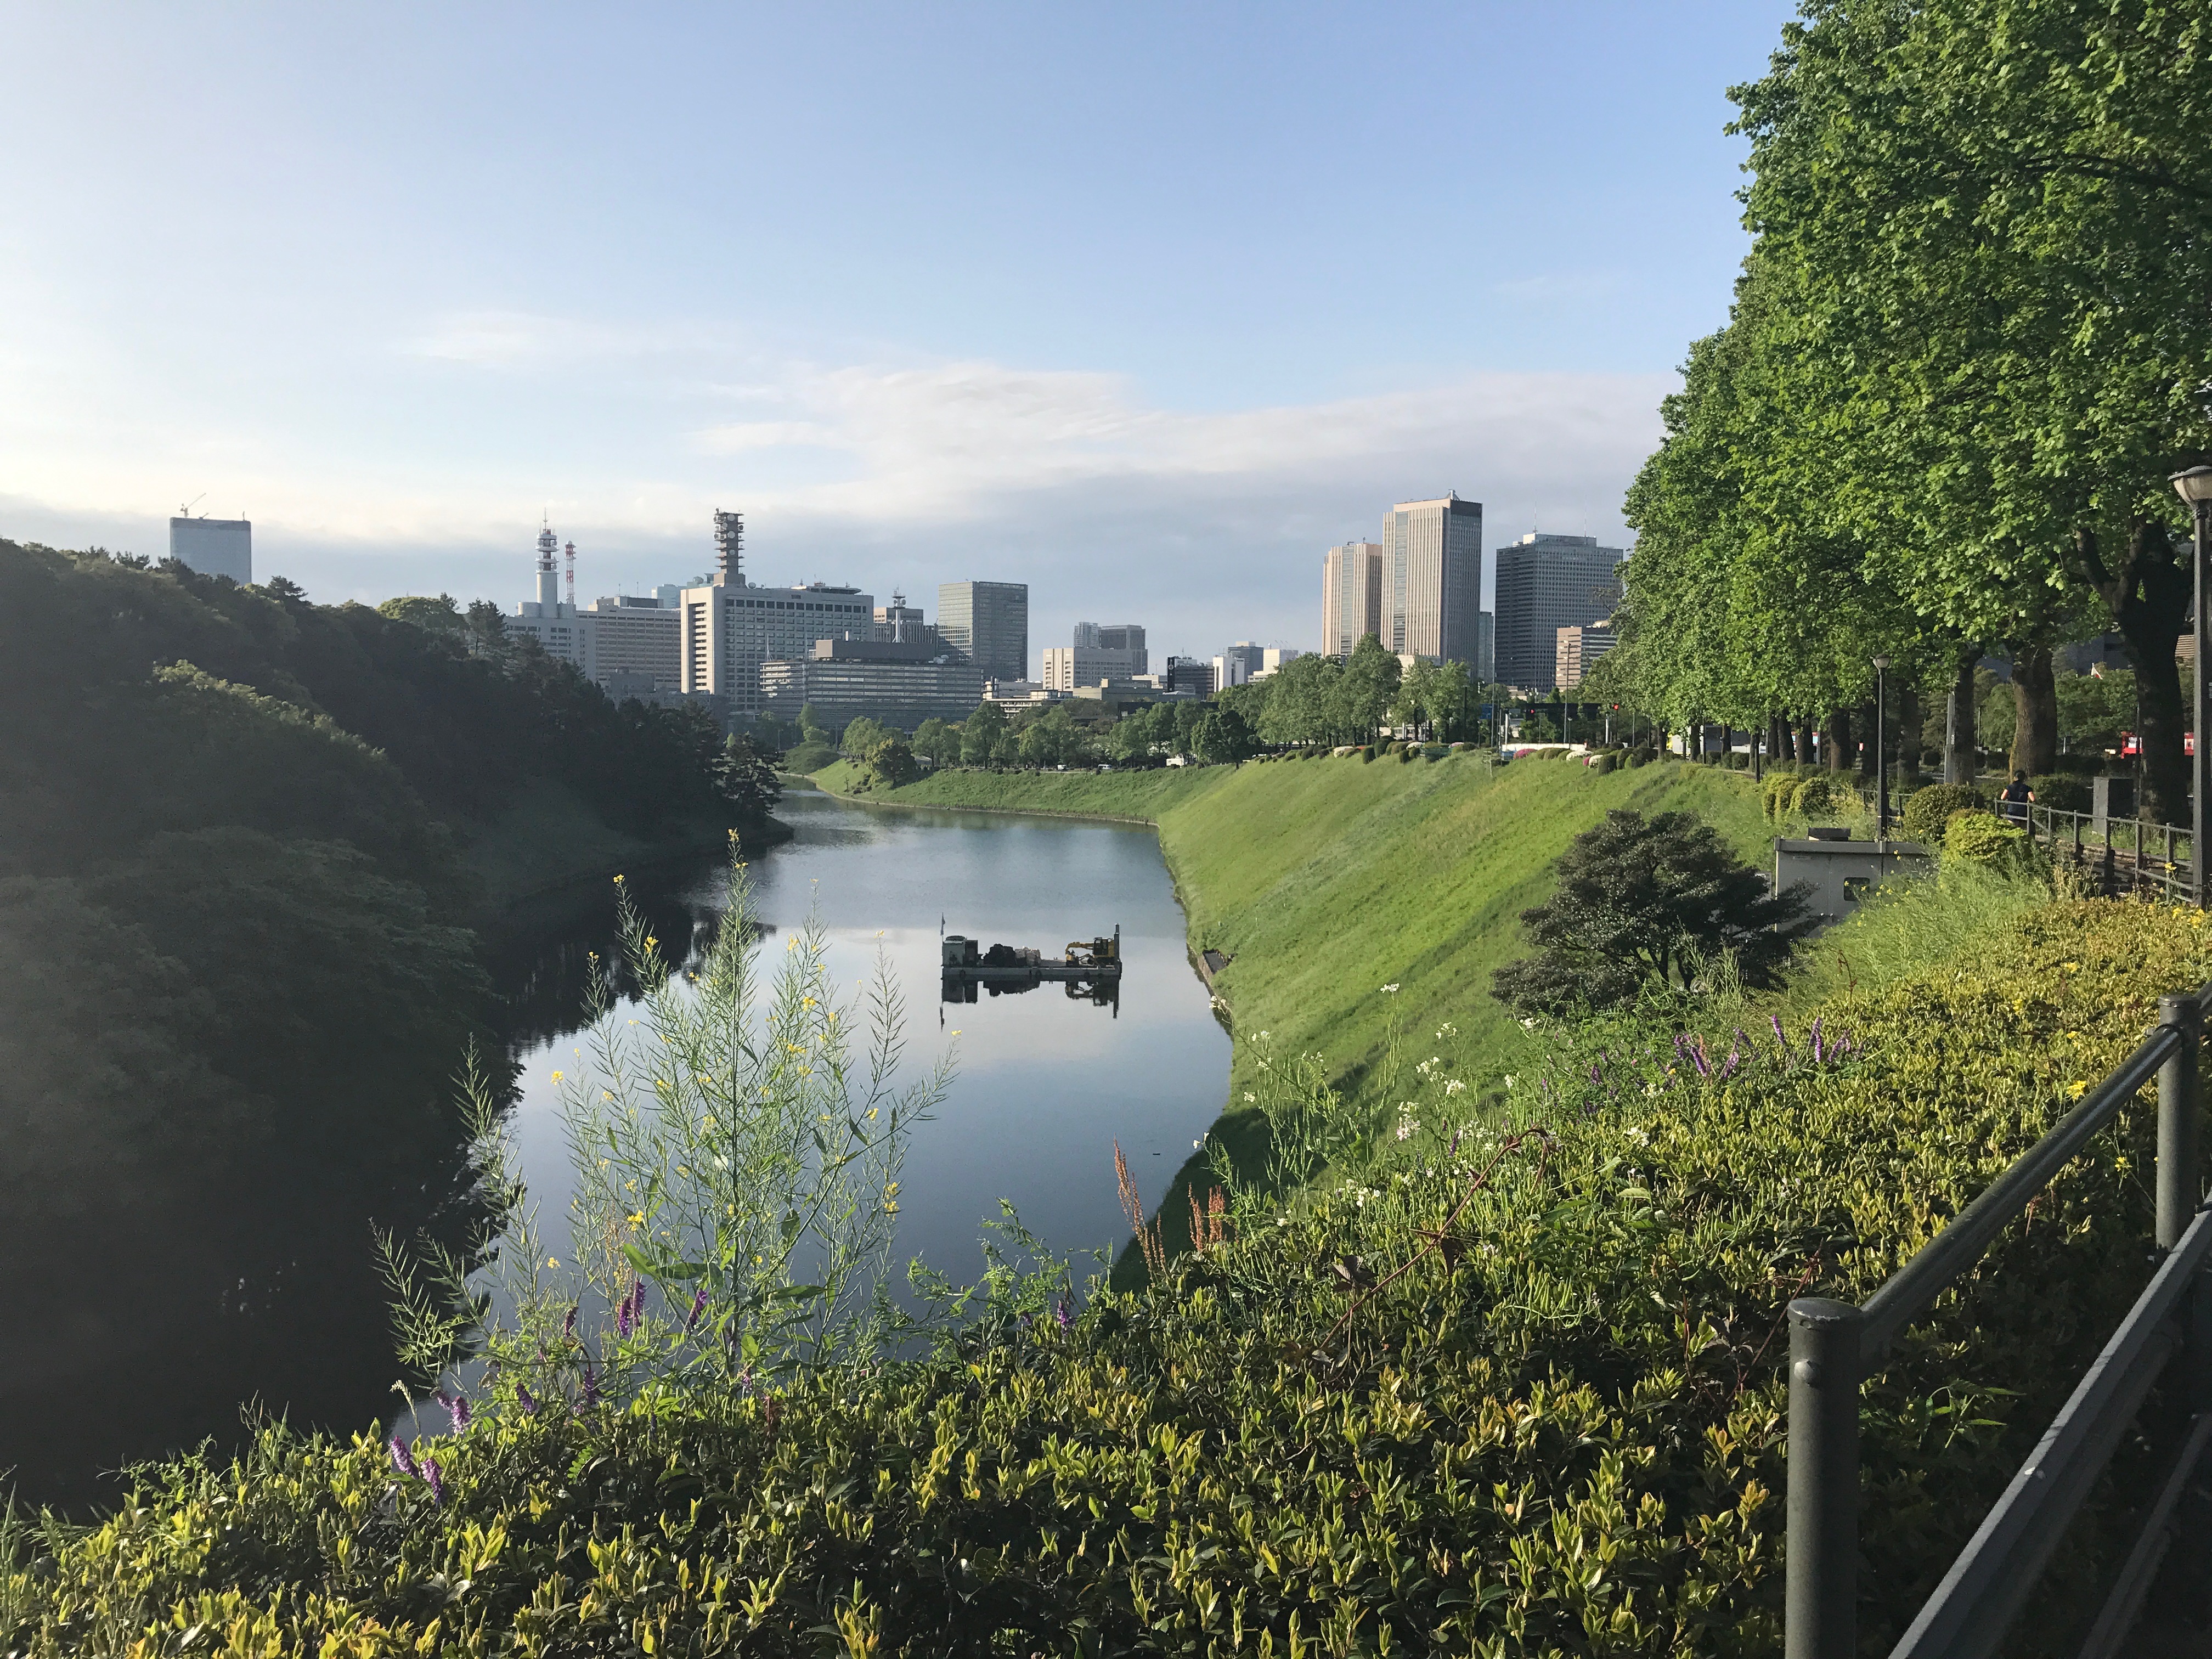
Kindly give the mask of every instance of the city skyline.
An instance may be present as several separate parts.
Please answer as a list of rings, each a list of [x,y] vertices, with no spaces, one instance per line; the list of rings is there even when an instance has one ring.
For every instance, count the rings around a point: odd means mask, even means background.
[[[1720,325],[1744,238],[1730,195],[1743,153],[1722,88],[1760,72],[1787,5],[1735,0],[1677,16],[1581,5],[1247,18],[1219,6],[1081,15],[997,9],[929,21],[864,4],[854,15],[684,8],[620,22],[556,10],[500,23],[418,14],[151,14],[118,32],[94,9],[30,8],[13,19],[0,130],[19,164],[0,179],[0,211],[21,233],[0,255],[0,535],[158,554],[178,508],[254,520],[255,566],[331,601],[440,591],[510,603],[514,551],[550,514],[603,592],[692,580],[710,560],[696,529],[714,506],[744,505],[759,580],[917,591],[975,571],[1031,586],[1040,640],[1091,614],[1156,617],[1155,651],[1205,656],[1240,635],[1316,646],[1300,569],[1320,547],[1371,533],[1375,505],[1457,489],[1482,500],[1496,532],[1551,526],[1619,541],[1620,491],[1653,446],[1684,342]],[[1564,126],[1462,120],[1463,106],[1367,107],[1340,97],[1419,53],[1475,64],[1488,91],[1572,82],[1584,115]],[[1315,246],[1368,247],[1377,225],[1418,215],[1436,228],[1424,259],[1312,258]],[[732,106],[726,66],[741,61],[747,94]]]

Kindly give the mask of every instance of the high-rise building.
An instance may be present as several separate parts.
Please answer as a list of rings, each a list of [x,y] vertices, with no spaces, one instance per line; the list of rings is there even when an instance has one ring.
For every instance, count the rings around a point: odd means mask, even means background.
[[[680,612],[677,607],[662,605],[657,594],[642,596],[603,596],[593,606],[577,613],[574,620],[584,632],[588,661],[585,673],[604,688],[637,684],[640,678],[649,678],[652,691],[677,692],[681,685]],[[617,683],[615,675],[629,677]]]
[[[172,518],[169,522],[169,556],[198,574],[228,577],[243,586],[252,583],[250,520],[224,520],[185,516]]]
[[[1485,611],[1479,613],[1477,658],[1473,671],[1478,684],[1487,685],[1496,681],[1495,617],[1492,611]]]
[[[1362,636],[1381,635],[1382,588],[1382,547],[1379,543],[1349,542],[1328,549],[1324,559],[1323,653],[1340,658],[1348,657]]]
[[[1224,648],[1224,652],[1213,659],[1215,689],[1218,690],[1249,683],[1265,666],[1265,649],[1254,642],[1239,641]]]
[[[1028,666],[1027,652],[1028,590],[1025,583],[968,581],[940,584],[938,630],[945,642],[969,658],[985,679],[1024,679]]]
[[[1382,539],[1382,586],[1378,633],[1385,648],[1397,654],[1474,665],[1477,651],[1482,568],[1482,504],[1457,498],[1455,492],[1438,500],[1398,503],[1386,518]]]
[[[819,641],[872,641],[876,628],[873,597],[854,587],[816,583],[787,587],[757,587],[745,580],[742,568],[743,524],[740,514],[718,511],[713,515],[718,566],[712,583],[682,589],[678,607],[681,690],[684,694],[715,696],[730,718],[751,719],[765,708],[762,671],[767,662],[809,657]]]
[[[1600,546],[1594,537],[1534,532],[1497,550],[1495,678],[1498,683],[1525,691],[1547,692],[1557,689],[1558,629],[1601,622],[1612,615],[1621,599],[1620,550]]]
[[[1124,653],[1128,663],[1127,674],[1140,675],[1149,672],[1145,628],[1134,624],[1103,625],[1079,621],[1074,627],[1072,645],[1076,649]]]
[[[1171,695],[1190,695],[1203,698],[1211,696],[1216,688],[1214,668],[1211,663],[1200,659],[1170,656],[1166,662],[1165,689]]]
[[[1555,659],[1555,690],[1574,690],[1583,684],[1592,666],[1616,644],[1616,637],[1609,622],[1562,627],[1557,629]]]
[[[631,691],[675,692],[680,686],[679,611],[656,595],[601,597],[592,607],[580,609],[562,599],[560,560],[564,549],[548,526],[538,538],[534,599],[520,603],[504,624],[510,636],[532,638],[551,656],[571,664],[587,678],[617,697]],[[565,550],[573,562],[573,542]]]
[[[876,640],[894,642],[905,642],[911,639],[918,642],[925,622],[921,608],[908,605],[902,592],[894,592],[890,605],[875,607],[873,614]]]

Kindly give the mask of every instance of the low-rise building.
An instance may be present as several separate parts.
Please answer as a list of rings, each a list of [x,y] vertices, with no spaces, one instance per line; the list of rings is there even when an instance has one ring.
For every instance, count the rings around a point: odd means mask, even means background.
[[[1039,682],[1024,679],[990,679],[983,682],[983,700],[1001,704],[1024,706],[1064,700],[1072,696],[1072,692],[1048,687]]]
[[[803,657],[764,660],[758,668],[761,698],[764,707],[784,718],[796,718],[800,708],[811,705],[825,724],[838,727],[863,715],[909,732],[928,718],[963,720],[982,700],[982,681],[977,670],[965,657],[942,646],[856,639],[822,639]]]
[[[1167,670],[1164,678],[1166,689],[1170,694],[1210,697],[1216,689],[1215,670],[1212,664],[1201,659],[1170,656],[1167,660]]]

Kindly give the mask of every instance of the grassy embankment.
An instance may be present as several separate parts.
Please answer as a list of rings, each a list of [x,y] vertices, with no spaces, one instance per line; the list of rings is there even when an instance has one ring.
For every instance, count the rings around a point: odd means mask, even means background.
[[[1316,1052],[1340,1085],[1358,1089],[1388,1062],[1395,1021],[1405,1066],[1437,1053],[1473,1078],[1496,1068],[1512,1018],[1489,994],[1491,970],[1526,952],[1517,917],[1550,893],[1553,866],[1571,839],[1613,809],[1689,811],[1716,826],[1747,860],[1769,861],[1772,833],[1744,775],[1671,763],[1601,776],[1571,762],[1524,761],[1498,769],[1467,752],[1432,763],[1340,758],[1111,774],[946,772],[866,799],[880,803],[1040,811],[1153,821],[1185,910],[1193,955],[1211,947],[1234,958],[1215,983],[1240,1038],[1268,1031],[1273,1052]],[[1230,1100],[1240,1103],[1255,1055],[1239,1041]],[[1252,1127],[1233,1106],[1220,1127],[1241,1153]],[[842,764],[815,775],[824,789],[844,793],[854,774]]]

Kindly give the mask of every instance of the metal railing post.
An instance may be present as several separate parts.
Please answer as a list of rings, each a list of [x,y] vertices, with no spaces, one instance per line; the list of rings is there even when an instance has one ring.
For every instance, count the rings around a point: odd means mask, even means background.
[[[2193,996],[2160,999],[2160,1021],[2181,1031],[2185,1042],[2160,1073],[2157,1176],[2157,1242],[2161,1249],[2171,1249],[2197,1212],[2203,1193],[2201,1140],[2203,1106],[2201,1050],[2206,1011]],[[2182,1410],[2190,1414],[2212,1410],[2212,1277],[2206,1278],[2185,1305]]]
[[[2199,1153],[2200,1080],[2198,1066],[2204,1016],[2196,996],[2160,998],[2159,1023],[2179,1032],[2184,1039],[2160,1070],[2156,1185],[2156,1243],[2162,1250],[2173,1249],[2194,1218],[2201,1190]]]
[[[1860,1476],[1858,1433],[1863,1313],[1856,1306],[1826,1297],[1805,1297],[1790,1304],[1790,1352],[1788,1428],[1785,1659],[1855,1659]]]

